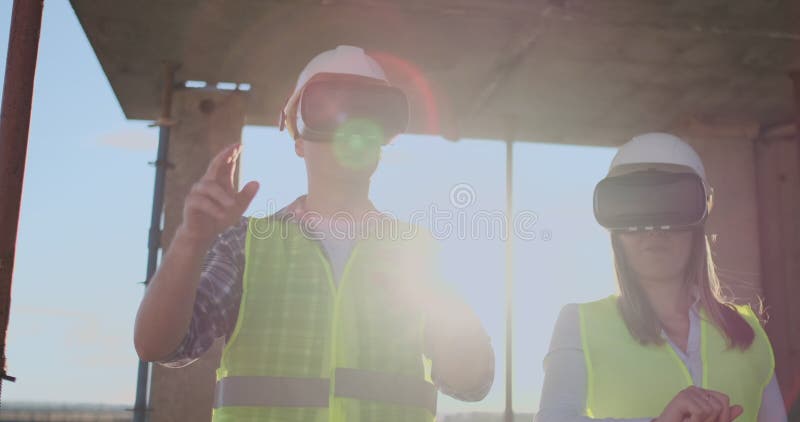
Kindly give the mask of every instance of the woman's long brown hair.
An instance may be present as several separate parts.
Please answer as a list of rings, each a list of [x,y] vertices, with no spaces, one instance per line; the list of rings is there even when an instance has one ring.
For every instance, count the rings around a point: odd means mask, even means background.
[[[729,347],[745,350],[752,344],[755,335],[753,329],[735,308],[730,300],[725,297],[715,270],[709,243],[703,228],[703,226],[693,230],[690,260],[687,264],[685,282],[690,286],[696,286],[699,296],[699,302],[712,324],[719,328],[728,340]],[[635,275],[628,264],[618,234],[612,234],[612,246],[615,258],[615,266],[620,294],[618,305],[623,318],[631,335],[643,344],[663,344],[665,340],[661,336],[662,326],[643,289],[635,279]]]

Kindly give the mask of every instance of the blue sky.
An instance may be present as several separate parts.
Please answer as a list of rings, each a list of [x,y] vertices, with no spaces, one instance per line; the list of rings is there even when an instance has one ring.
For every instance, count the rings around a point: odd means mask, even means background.
[[[20,401],[131,404],[134,398],[137,359],[132,344],[132,328],[144,277],[154,169],[146,164],[154,159],[157,133],[144,122],[126,120],[67,0],[48,0],[44,11],[17,249],[8,342],[8,368],[18,383],[3,385],[3,401]],[[606,148],[555,145],[544,142],[515,144],[514,183],[515,211],[536,213],[535,240],[514,240],[515,322],[515,409],[535,411],[543,378],[541,364],[557,314],[562,304],[599,298],[614,291],[611,254],[607,233],[595,223],[590,204],[594,184],[603,176],[614,151]],[[469,216],[478,211],[502,211],[505,206],[505,144],[487,140],[448,141],[435,137],[403,136],[385,149],[383,161],[373,180],[372,197],[377,207],[402,218],[433,205]],[[451,283],[478,312],[490,332],[498,359],[495,386],[485,402],[465,405],[443,397],[441,411],[502,410],[504,395],[504,242],[482,235],[471,239],[443,238],[442,268]],[[241,180],[259,180],[262,187],[248,213],[263,209],[267,203],[285,204],[304,192],[306,184],[303,162],[295,156],[288,137],[274,128],[245,127]],[[5,57],[12,1],[0,2],[0,57]],[[454,208],[449,197],[454,187],[467,184],[475,199],[467,208]]]

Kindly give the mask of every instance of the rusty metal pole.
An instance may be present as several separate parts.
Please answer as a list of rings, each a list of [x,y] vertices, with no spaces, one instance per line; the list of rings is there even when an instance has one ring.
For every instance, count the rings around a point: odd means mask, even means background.
[[[14,0],[13,6],[5,74],[4,88],[0,113],[0,199],[0,270],[0,378],[0,388],[3,380],[15,380],[6,373],[6,336],[9,319],[11,289],[22,188],[27,149],[35,71],[37,58],[43,6],[43,0]]]
[[[152,209],[151,214],[151,225],[148,240],[148,258],[145,282],[145,287],[157,269],[158,255],[161,248],[161,224],[163,209],[166,172],[169,166],[167,159],[170,134],[171,122],[172,97],[174,86],[174,77],[177,66],[170,63],[165,63],[163,84],[161,117],[153,126],[159,126],[159,140],[156,160],[154,164],[156,168]],[[134,407],[134,422],[143,422],[147,420],[148,411],[149,363],[140,360],[138,368],[136,397]]]

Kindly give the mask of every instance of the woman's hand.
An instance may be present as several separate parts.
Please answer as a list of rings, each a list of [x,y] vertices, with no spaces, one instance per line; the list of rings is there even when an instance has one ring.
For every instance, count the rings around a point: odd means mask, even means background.
[[[654,420],[658,422],[731,422],[741,415],[743,411],[742,407],[738,405],[731,406],[727,395],[719,392],[693,386],[680,391],[667,405],[659,417]]]

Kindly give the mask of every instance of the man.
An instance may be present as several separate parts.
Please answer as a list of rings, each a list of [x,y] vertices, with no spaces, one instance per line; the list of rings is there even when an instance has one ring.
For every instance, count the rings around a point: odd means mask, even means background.
[[[342,46],[316,56],[305,68],[282,113],[281,124],[294,137],[296,154],[306,161],[309,193],[270,217],[242,218],[259,185],[251,181],[237,193],[232,180],[241,146],[234,144],[217,155],[186,198],[183,220],[140,305],[135,328],[135,345],[140,358],[179,368],[194,361],[219,337],[225,337],[226,344],[218,371],[213,421],[432,421],[435,414],[437,389],[462,400],[477,401],[485,397],[493,381],[494,357],[487,334],[473,312],[437,283],[435,249],[432,237],[416,227],[391,219],[375,210],[368,197],[370,180],[379,160],[381,146],[406,129],[409,105],[403,92],[391,86],[379,64],[358,47]]]

